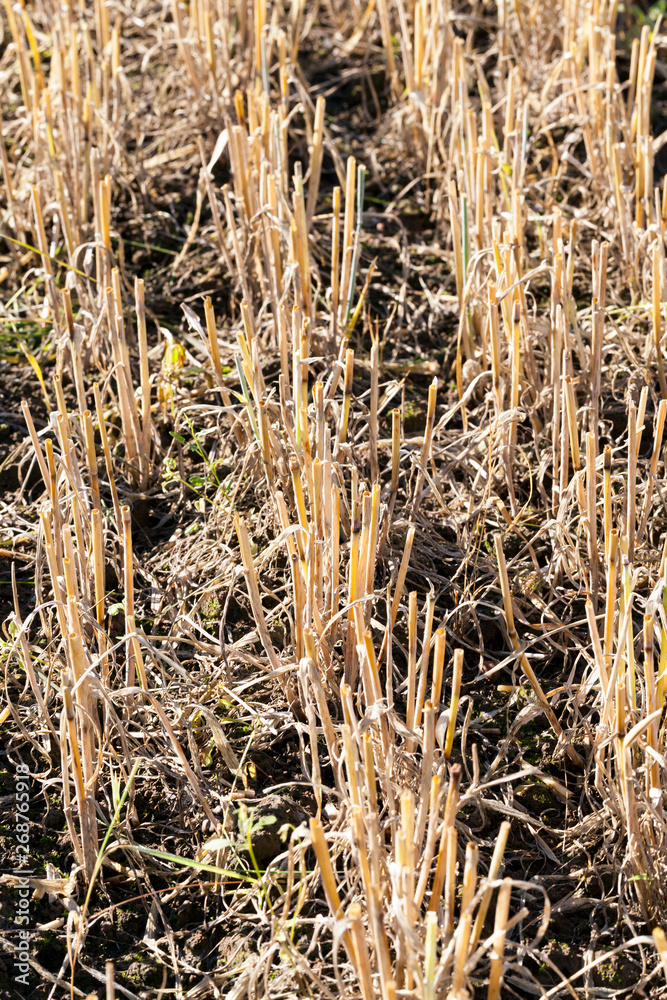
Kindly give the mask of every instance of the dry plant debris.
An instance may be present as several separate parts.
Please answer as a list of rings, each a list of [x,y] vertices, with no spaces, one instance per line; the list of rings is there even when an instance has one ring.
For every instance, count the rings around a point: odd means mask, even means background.
[[[665,424],[667,42],[659,3],[649,10],[615,1],[291,0],[4,1],[1,53],[0,339],[2,672],[0,991],[4,997],[359,998],[363,1000],[663,996],[667,971],[667,546]]]

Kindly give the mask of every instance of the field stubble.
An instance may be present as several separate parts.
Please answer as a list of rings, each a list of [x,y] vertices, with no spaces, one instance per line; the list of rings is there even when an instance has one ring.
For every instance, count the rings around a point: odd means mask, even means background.
[[[554,4],[383,0],[363,4],[196,1],[6,4],[0,60],[2,152],[0,359],[2,770],[0,988],[5,996],[106,996],[446,998],[662,996],[667,968],[665,693],[667,689],[667,545],[663,443],[667,396],[664,356],[666,180],[662,176],[667,36],[641,9],[606,0]],[[13,792],[19,762],[30,765],[30,992],[17,979],[19,797]]]

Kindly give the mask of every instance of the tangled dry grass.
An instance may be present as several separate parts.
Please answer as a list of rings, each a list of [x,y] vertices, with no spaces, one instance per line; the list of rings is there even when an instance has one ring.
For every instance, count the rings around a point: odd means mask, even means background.
[[[561,3],[422,0],[244,2],[5,2],[2,44],[1,356],[3,633],[1,903],[2,996],[253,997],[448,998],[662,996],[667,969],[666,814],[667,566],[664,357],[667,92],[661,19],[612,0],[565,0]],[[29,837],[29,974],[17,980],[23,815],[13,783],[29,767]]]

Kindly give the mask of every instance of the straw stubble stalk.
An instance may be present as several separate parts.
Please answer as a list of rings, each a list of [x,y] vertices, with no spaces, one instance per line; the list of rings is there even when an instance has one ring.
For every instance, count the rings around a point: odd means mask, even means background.
[[[123,528],[123,556],[124,578],[125,624],[127,638],[126,669],[126,682],[128,687],[133,687],[135,682],[135,669],[139,672],[140,683],[143,690],[148,690],[148,683],[140,644],[137,633],[134,610],[134,581],[133,570],[131,512],[128,505],[124,505],[121,509]]]
[[[305,317],[312,318],[312,299],[308,239],[308,231],[302,176],[299,168],[294,174],[293,208],[296,240],[297,262],[299,271],[301,290],[301,304]],[[300,168],[300,164],[296,166]]]
[[[137,332],[140,362],[141,411],[140,480],[140,487],[145,490],[148,484],[150,469],[150,452],[152,429],[150,382],[144,287],[143,279],[135,278],[135,303],[137,322]]]
[[[448,846],[450,830],[456,838],[456,832],[453,826],[455,817],[458,807],[462,770],[461,765],[455,764],[450,767],[450,776],[445,809],[445,813],[432,888],[428,911],[437,911],[440,906],[448,868],[448,856],[450,864],[452,857],[452,844]],[[455,856],[455,842],[454,845],[454,858]]]
[[[628,621],[626,640],[627,645],[626,660],[628,676],[628,687],[630,699],[630,703],[633,713],[636,711],[637,704],[636,699],[636,673],[634,649],[634,638],[632,620],[630,617]],[[621,600],[619,610],[619,618],[623,621],[626,609],[631,607],[633,592],[629,560],[627,553],[627,540],[624,538],[622,556],[622,579]]]
[[[637,544],[642,541],[645,533],[651,508],[652,497],[657,475],[665,423],[665,419],[667,415],[667,399],[661,399],[655,419],[653,449],[648,474],[648,481],[646,485],[646,492],[642,509],[640,521],[635,540]]]
[[[486,1000],[499,1000],[502,982],[506,931],[509,915],[512,885],[511,879],[504,879],[500,887],[496,906],[489,986]]]
[[[662,318],[661,314],[664,256],[662,240],[656,240],[653,245],[652,255],[653,273],[652,305],[653,323],[653,338],[656,355],[660,387],[663,399],[667,398],[667,381],[665,377],[664,364],[662,349]]]
[[[480,940],[494,891],[489,883],[493,883],[498,877],[500,871],[511,826],[508,821],[503,821],[500,826],[487,876],[487,887],[484,891],[478,908],[472,933],[470,946],[471,952]]]
[[[444,629],[441,628],[436,631],[433,670],[431,700],[436,710],[439,710],[443,679],[445,651],[446,645],[446,634]]]
[[[442,777],[436,773],[431,780],[429,800],[427,806],[429,817],[425,844],[420,862],[420,873],[415,895],[415,907],[420,908],[422,904],[431,874],[431,866],[435,853],[439,823],[440,806],[442,791]],[[419,816],[417,827],[417,841],[419,844],[419,831],[424,827]]]
[[[511,359],[510,401],[511,420],[507,426],[505,450],[505,460],[508,489],[512,512],[516,517],[517,509],[513,473],[517,437],[521,363],[520,319],[521,315],[519,298],[514,301],[510,332]],[[554,482],[557,482],[556,470],[554,470]],[[557,440],[556,434],[553,441]]]
[[[378,441],[378,406],[379,384],[379,333],[376,326],[375,333],[371,332],[372,341],[370,362],[371,366],[371,387],[369,421],[369,447],[371,471],[371,480],[374,485],[379,482]]]
[[[75,702],[79,712],[78,724],[85,789],[87,794],[95,795],[96,771],[94,766],[95,750],[95,731],[93,717],[93,702],[88,658],[84,649],[79,625],[77,604],[74,599],[67,599],[71,605],[70,624],[74,626],[67,636],[69,657],[69,661],[72,666],[75,684],[74,690]],[[88,816],[87,823],[91,824],[91,818]]]
[[[611,681],[613,648],[614,626],[616,607],[616,582],[617,568],[618,534],[617,529],[612,529],[610,533],[606,580],[607,578],[605,609],[603,651],[606,677]],[[605,721],[609,721],[609,704],[605,710]]]
[[[659,746],[658,719],[656,715],[657,697],[654,668],[654,658],[653,615],[645,614],[643,625],[643,648],[646,712],[646,719],[653,719],[648,725],[646,737],[648,747],[657,755]],[[659,761],[651,755],[647,755],[646,788],[649,799],[656,798],[659,793],[660,783]]]
[[[408,664],[406,706],[406,725],[409,730],[413,730],[414,724],[415,700],[416,692],[416,674],[417,618],[417,593],[413,590],[409,595],[408,618]],[[414,740],[407,740],[406,749],[408,753],[413,753],[416,745]]]
[[[115,984],[115,969],[113,961],[107,961],[105,964],[105,974],[106,996],[106,1000],[114,1000],[116,995]]]
[[[456,930],[455,940],[454,966],[450,996],[454,1000],[462,995],[466,963],[468,956],[468,949],[472,923],[471,913],[467,912],[461,914]]]
[[[429,388],[426,422],[420,460],[419,470],[413,495],[414,497],[412,513],[413,520],[416,516],[422,499],[422,489],[428,463],[431,456],[431,448],[435,417],[438,383],[438,379],[434,378]]]
[[[445,863],[445,880],[443,896],[444,911],[443,918],[443,936],[445,944],[449,944],[454,930],[454,918],[456,894],[456,878],[458,835],[452,818],[452,824],[447,827]]]
[[[597,488],[596,465],[596,435],[590,431],[586,436],[586,524],[587,528],[590,574],[590,594],[594,609],[597,605],[598,595],[599,560],[597,536],[597,523],[596,502]]]
[[[431,911],[426,914],[425,920],[424,967],[424,1000],[435,1000],[435,977],[437,962],[437,945],[439,933],[437,913]]]
[[[567,374],[564,379],[566,405],[569,439],[569,446],[573,469],[575,476],[581,470],[581,462],[579,444],[579,432],[577,422],[577,409],[572,378]],[[585,505],[583,490],[583,484],[579,478],[578,495],[580,507],[583,513]]]
[[[426,690],[428,667],[430,657],[431,635],[436,602],[434,592],[430,591],[427,597],[425,612],[425,618],[421,652],[418,667],[418,675],[419,679],[416,697],[414,720],[415,727],[420,726]]]
[[[315,818],[310,818],[310,827],[311,841],[319,865],[322,879],[323,888],[332,913],[337,916],[341,913],[342,907],[337,888],[329,851],[321,821]]]
[[[103,683],[106,684],[108,672],[108,660],[106,656],[107,641],[104,627],[105,605],[105,556],[101,510],[95,508],[91,513],[92,543],[95,612],[98,625],[97,633],[99,653],[101,658],[101,675]]]
[[[223,382],[223,374],[214,312],[211,297],[207,296],[204,301],[205,317],[209,348],[214,370],[219,384]]]
[[[101,505],[99,486],[97,459],[94,436],[94,429],[91,412],[87,410],[83,413],[84,432],[87,461],[91,487],[91,508],[95,509],[99,509]]]
[[[612,528],[611,487],[611,468],[612,458],[610,445],[606,445],[604,450],[603,463],[603,514],[604,536],[604,551],[605,563],[608,563],[609,556],[610,536]]]
[[[628,558],[632,564],[634,561],[636,516],[636,484],[637,462],[637,410],[634,402],[630,401],[628,411],[628,454],[626,519]]]
[[[64,598],[61,585],[63,577],[63,572],[61,568],[62,558],[59,543],[57,550],[51,530],[50,520],[47,512],[43,511],[40,516],[44,537],[47,560],[56,607],[56,612],[61,635],[65,636],[68,630],[66,616]],[[61,536],[58,536],[58,544]]]
[[[433,805],[430,797],[433,778],[433,765],[435,745],[435,711],[431,702],[427,701],[424,712],[424,720],[422,746],[422,770],[419,794],[419,805],[416,823],[415,844],[419,853],[423,841],[429,806]]]
[[[369,954],[364,927],[362,921],[362,910],[359,903],[351,903],[348,908],[346,914],[350,927],[352,946],[356,964],[356,970],[364,1000],[374,1000],[374,994]]]
[[[667,978],[667,937],[661,927],[655,927],[652,932],[654,939],[656,948],[659,954],[660,958],[666,976]]]
[[[81,859],[87,878],[92,875],[95,865],[98,847],[95,808],[91,790],[86,787],[86,781],[79,750],[75,705],[73,694],[74,680],[67,671],[63,678],[63,695],[64,705],[63,712],[66,720],[65,729],[69,746],[71,765],[63,768],[63,781],[69,781],[68,773],[71,775],[75,788],[80,824]],[[62,750],[65,755],[66,741],[62,740]]]
[[[311,157],[307,207],[307,228],[310,229],[317,201],[323,155],[323,138],[325,107],[325,99],[321,96],[317,98],[315,114],[313,137],[313,144]]]
[[[337,185],[333,190],[332,203],[332,234],[330,284],[331,289],[330,316],[330,323],[331,339],[335,344],[338,319],[339,295],[340,265],[340,253],[339,249],[340,237],[340,212],[341,190]]]
[[[63,678],[63,708],[61,714],[60,741],[61,755],[61,770],[63,778],[63,807],[71,841],[77,861],[85,871],[92,872],[91,857],[84,858],[81,837],[75,827],[71,799],[70,780],[74,785],[80,820],[83,814],[85,795],[78,748],[76,729],[76,721],[72,697],[72,676],[66,671]]]
[[[343,266],[340,287],[339,305],[344,308],[348,300],[348,289],[350,278],[353,250],[356,168],[356,159],[351,155],[347,161],[347,171],[346,175],[344,221],[342,254]],[[344,321],[344,315],[339,318]]]
[[[456,649],[454,653],[452,687],[449,718],[447,727],[444,751],[445,760],[451,756],[456,728],[456,722],[458,710],[463,661],[464,653],[462,649]]]
[[[341,449],[346,441],[350,410],[352,398],[352,393],[354,369],[354,351],[347,348],[345,357],[344,397],[343,404],[340,415],[340,420],[337,431],[336,444],[334,450],[334,461],[338,462]]]

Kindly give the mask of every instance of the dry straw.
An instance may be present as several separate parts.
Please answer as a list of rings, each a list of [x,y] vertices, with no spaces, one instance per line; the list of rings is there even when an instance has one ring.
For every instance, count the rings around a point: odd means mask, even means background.
[[[627,87],[618,79],[618,4],[502,5],[485,11],[484,30],[493,35],[494,70],[461,35],[467,18],[448,3],[384,1],[334,12],[324,5],[170,3],[168,16],[141,3],[134,21],[104,4],[14,7],[6,0],[9,45],[3,57],[13,102],[3,121],[1,167],[19,289],[29,262],[41,316],[52,328],[56,374],[47,387],[37,359],[29,355],[51,412],[42,428],[23,403],[30,450],[42,480],[36,601],[49,641],[48,684],[16,607],[18,654],[43,724],[59,747],[63,810],[74,855],[87,881],[99,872],[100,831],[119,779],[142,749],[187,788],[196,824],[219,825],[192,720],[216,715],[198,700],[229,698],[251,714],[255,732],[294,734],[318,814],[287,835],[282,869],[245,873],[270,942],[245,988],[252,992],[278,951],[312,984],[315,975],[293,942],[308,894],[322,892],[333,942],[330,981],[351,996],[461,1000],[480,988],[493,1000],[517,984],[514,948],[536,955],[547,912],[530,947],[518,893],[503,872],[510,823],[475,828],[469,816],[504,814],[538,831],[547,858],[575,843],[614,866],[621,913],[646,920],[665,964],[665,694],[667,690],[667,551],[659,515],[667,389],[663,358],[664,236],[667,189],[656,186],[651,116],[660,36],[646,25],[632,47]],[[374,50],[386,66],[387,136],[417,159],[422,213],[438,224],[446,265],[430,285],[415,265],[403,219],[414,178],[378,218],[383,148],[341,162],[326,95],[310,91],[298,52],[312,31],[350,60]],[[177,288],[193,282],[207,294],[185,309],[191,331],[182,341],[153,321],[151,275],[130,281],[124,219],[166,181],[183,184],[183,163],[192,169],[195,212],[170,273]],[[543,715],[559,778],[543,777],[549,789],[581,788],[582,821],[565,814],[557,837],[508,799],[521,724]],[[201,535],[170,539],[169,568],[141,560],[135,513],[163,487],[205,522]],[[474,719],[476,684],[516,665],[528,690],[512,690],[509,733],[483,775],[486,734],[501,718]],[[211,569],[232,600],[243,577],[245,606],[233,626],[248,633],[229,642],[226,621],[214,637],[199,615],[199,575]],[[371,240],[389,254],[387,224],[400,230],[403,276],[383,334],[376,316],[387,290],[370,260]],[[197,687],[178,659],[179,642],[212,665],[215,680]],[[138,72],[151,88],[154,52],[168,64],[165,86],[140,106],[133,88]],[[408,404],[426,370],[429,380],[421,430],[406,435]],[[276,710],[245,702],[246,688],[264,683],[282,699]],[[163,576],[154,636],[141,631],[156,573]],[[414,333],[420,352],[428,335],[438,351],[436,363],[401,352]],[[210,477],[200,496],[187,468],[195,453]],[[139,158],[135,136],[156,136],[156,154]],[[383,114],[376,87],[364,69],[364,92]],[[225,818],[243,768],[223,795]],[[9,709],[21,724],[28,722],[23,702]],[[226,746],[222,722],[215,721],[216,746]],[[499,618],[512,652],[503,656]],[[539,773],[517,762],[523,780]]]

